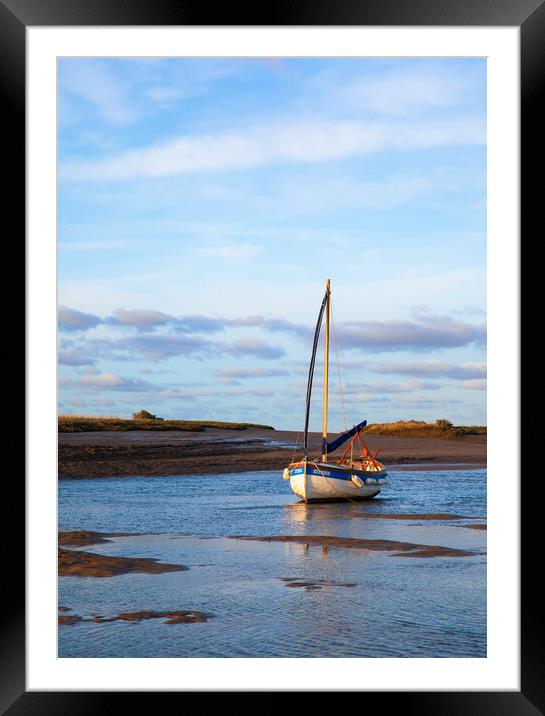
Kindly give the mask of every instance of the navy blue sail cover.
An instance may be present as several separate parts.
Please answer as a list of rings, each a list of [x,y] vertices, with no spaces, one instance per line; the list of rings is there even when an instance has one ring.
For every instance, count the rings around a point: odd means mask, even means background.
[[[308,432],[310,408],[312,388],[317,349],[321,326],[327,298],[327,291],[321,305],[316,325],[314,336],[312,353],[309,370],[307,386],[306,403],[305,420],[303,438],[303,444],[305,457],[308,457]]]
[[[356,425],[345,433],[343,433],[333,440],[327,443],[327,453],[332,452],[356,434],[367,425],[367,421],[363,420],[362,422]]]

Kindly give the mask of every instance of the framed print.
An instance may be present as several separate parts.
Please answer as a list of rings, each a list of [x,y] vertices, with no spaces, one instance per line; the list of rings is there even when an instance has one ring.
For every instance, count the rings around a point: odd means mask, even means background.
[[[231,8],[205,24],[199,8],[168,3],[62,3],[1,0],[2,80],[9,143],[16,151],[5,210],[26,218],[27,354],[26,556],[26,597],[16,584],[3,639],[2,708],[7,713],[113,711],[113,692],[360,691],[398,700],[417,713],[545,714],[536,588],[529,560],[538,558],[527,537],[532,498],[522,482],[519,380],[520,236],[532,228],[538,188],[532,181],[542,144],[537,101],[543,74],[544,3],[407,3],[290,7],[254,19]]]

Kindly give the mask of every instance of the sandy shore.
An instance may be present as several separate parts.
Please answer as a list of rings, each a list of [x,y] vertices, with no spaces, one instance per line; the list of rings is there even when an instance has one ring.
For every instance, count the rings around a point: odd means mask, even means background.
[[[208,429],[202,433],[168,432],[113,432],[59,433],[59,479],[93,478],[117,476],[160,476],[190,474],[208,474],[284,468],[293,458],[301,455],[301,436],[295,432],[250,429],[243,431]],[[486,436],[470,436],[457,440],[379,436],[370,436],[365,438],[371,452],[381,449],[379,458],[391,470],[399,466],[410,465],[412,469],[452,469],[463,466],[478,468],[486,466]],[[311,455],[319,455],[321,436],[315,433],[310,436]],[[342,449],[333,454],[340,457]],[[293,449],[298,439],[298,449]]]

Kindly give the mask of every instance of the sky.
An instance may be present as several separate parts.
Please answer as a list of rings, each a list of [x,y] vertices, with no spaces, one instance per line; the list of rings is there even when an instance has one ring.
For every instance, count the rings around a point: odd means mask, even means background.
[[[333,320],[330,374],[330,430],[335,433],[360,421],[448,419],[457,424],[486,424],[486,60],[478,58],[417,58],[123,59],[61,58],[58,62],[58,186],[59,413],[128,416],[142,408],[165,418],[254,422],[297,431],[303,428],[307,373],[313,332],[327,277],[331,279]],[[322,356],[315,379],[310,429],[321,429]]]

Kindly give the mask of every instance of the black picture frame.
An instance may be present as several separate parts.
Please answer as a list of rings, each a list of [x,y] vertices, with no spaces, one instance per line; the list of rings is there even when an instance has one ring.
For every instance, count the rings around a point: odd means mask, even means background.
[[[183,3],[175,0],[0,0],[0,91],[5,142],[12,154],[13,160],[4,164],[5,172],[9,167],[9,179],[4,188],[4,222],[11,214],[13,227],[22,224],[25,202],[25,30],[29,26],[185,25],[281,25],[520,26],[521,57],[521,232],[530,242],[530,230],[539,227],[537,214],[541,208],[542,178],[543,148],[543,115],[539,109],[540,91],[545,75],[545,0],[382,0],[378,2],[339,0],[334,4],[319,0],[277,3],[263,7],[227,4],[211,8],[198,3]],[[540,559],[529,536],[537,501],[535,483],[528,487],[522,484],[521,597],[521,692],[367,692],[362,707],[384,709],[398,704],[405,714],[471,714],[503,716],[534,716],[545,711],[545,661],[541,621],[542,599],[539,585]],[[23,540],[18,540],[8,532],[9,549],[6,543],[4,596],[8,602],[2,614],[0,709],[11,716],[26,714],[107,714],[120,710],[121,702],[136,695],[141,708],[151,703],[149,693],[111,692],[27,692],[25,685],[25,654],[24,579],[21,568],[24,562]],[[12,515],[16,504],[24,511],[23,483],[20,479],[8,497]]]

